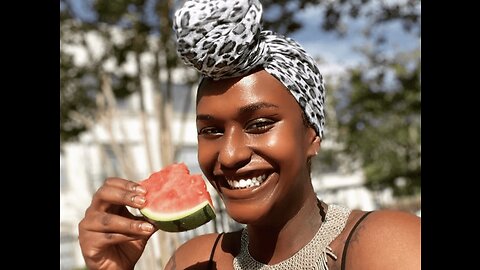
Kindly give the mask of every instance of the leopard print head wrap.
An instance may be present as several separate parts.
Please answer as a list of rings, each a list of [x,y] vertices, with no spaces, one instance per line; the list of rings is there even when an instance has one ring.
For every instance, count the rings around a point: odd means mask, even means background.
[[[187,65],[192,66],[205,76],[216,80],[246,75],[255,68],[261,67],[284,84],[300,105],[309,123],[313,125],[318,135],[322,138],[325,120],[324,111],[325,93],[323,79],[314,59],[296,42],[292,39],[275,33],[271,31],[262,31],[261,27],[262,5],[258,0],[188,0],[176,11],[173,26],[177,39],[177,50],[180,57]]]

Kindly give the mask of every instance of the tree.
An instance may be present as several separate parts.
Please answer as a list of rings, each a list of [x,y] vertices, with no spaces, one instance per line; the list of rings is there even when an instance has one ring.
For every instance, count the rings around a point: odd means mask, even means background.
[[[158,92],[156,105],[161,147],[157,153],[161,155],[161,164],[171,164],[174,159],[174,149],[171,142],[170,126],[172,105],[171,84],[171,71],[178,63],[171,36],[172,22],[170,16],[172,8],[172,1],[163,1],[123,0],[117,1],[97,0],[85,2],[75,2],[86,5],[89,14],[88,18],[82,17],[74,6],[72,1],[62,0],[60,4],[61,36],[60,44],[61,54],[61,121],[61,142],[78,139],[79,135],[90,127],[92,122],[98,122],[99,118],[111,119],[116,105],[116,100],[125,98],[134,92],[140,95],[140,116],[143,127],[144,142],[150,171],[154,171],[152,160],[153,150],[148,146],[150,133],[147,129],[146,116],[141,78],[148,77]],[[176,235],[159,232],[161,250],[160,267],[165,264],[178,243]],[[72,51],[79,49],[86,51],[87,61],[76,63]],[[126,160],[129,154],[116,151],[118,144],[112,139],[112,147],[118,160]],[[131,170],[127,170],[130,162],[123,162],[122,166],[126,175],[118,175],[134,180]],[[123,68],[128,59],[134,63],[134,72],[127,71]],[[145,55],[153,57],[153,64],[146,63],[140,59]],[[161,71],[167,74],[165,84],[160,83]]]
[[[295,17],[298,12],[308,7],[316,6],[320,11],[318,25],[326,32],[336,33],[340,39],[349,35],[349,25],[358,22],[362,22],[366,46],[357,49],[361,51],[365,57],[363,63],[350,69],[341,77],[341,85],[327,84],[327,102],[331,102],[334,106],[327,105],[327,135],[337,142],[337,147],[323,151],[319,157],[313,160],[318,166],[312,168],[326,168],[330,165],[349,164],[351,169],[362,169],[365,174],[367,187],[373,190],[392,189],[395,196],[414,195],[419,194],[421,178],[420,115],[420,65],[419,42],[411,52],[399,52],[390,46],[387,33],[388,26],[395,23],[400,23],[404,31],[420,38],[420,0],[381,1],[375,0],[344,0],[336,1],[314,0],[284,1],[262,1],[267,13],[265,20],[266,28],[273,29],[283,34],[294,32],[303,27],[302,22]]]
[[[108,61],[114,60],[115,64],[120,67],[125,63],[129,47],[125,47],[126,42],[113,42],[112,29],[105,24],[81,20],[75,12],[71,1],[62,0],[60,7],[60,106],[61,110],[60,125],[61,142],[76,140],[79,134],[87,129],[85,125],[70,117],[70,112],[76,112],[91,118],[97,106],[97,94],[101,92],[101,74],[108,73],[113,78],[112,89],[116,97],[121,99],[126,97],[138,89],[133,76],[118,69],[114,73],[105,68]],[[73,52],[82,48],[87,58],[80,64],[75,61]],[[92,38],[101,39],[101,54],[97,53],[97,44],[93,43]]]
[[[420,63],[419,44],[410,52],[399,52],[389,47],[385,26],[392,23],[400,22],[404,30],[419,38],[420,34],[420,1],[412,0],[387,2],[370,0],[354,1],[319,1],[320,5],[325,5],[322,26],[324,30],[336,32],[342,38],[347,32],[349,21],[362,19],[367,21],[363,32],[368,42],[360,50],[365,57],[365,62],[349,70],[342,79],[343,83],[337,86],[330,85],[330,99],[334,104],[338,135],[336,139],[342,147],[337,153],[340,156],[349,156],[350,164],[360,164],[366,178],[366,186],[373,190],[393,189],[393,196],[407,196],[419,194],[421,186],[421,164],[420,107],[421,103],[420,86]]]
[[[354,158],[360,160],[366,177],[366,186],[376,191],[391,187],[395,196],[420,194],[421,173],[420,98],[420,62],[418,54],[400,54],[390,59],[382,57],[374,53],[368,55],[370,61],[367,66],[354,67],[350,72],[349,80],[338,88],[336,107],[339,127],[339,138],[344,144],[343,150]]]

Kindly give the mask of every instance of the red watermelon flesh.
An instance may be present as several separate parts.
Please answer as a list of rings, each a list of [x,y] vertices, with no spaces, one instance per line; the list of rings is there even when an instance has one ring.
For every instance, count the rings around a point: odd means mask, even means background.
[[[147,190],[145,207],[140,210],[141,213],[156,224],[162,230],[174,232],[190,230],[206,223],[215,217],[215,214],[211,197],[207,190],[205,182],[201,175],[191,175],[187,167],[184,163],[176,163],[168,166],[157,172],[151,174],[149,178],[140,182]]]

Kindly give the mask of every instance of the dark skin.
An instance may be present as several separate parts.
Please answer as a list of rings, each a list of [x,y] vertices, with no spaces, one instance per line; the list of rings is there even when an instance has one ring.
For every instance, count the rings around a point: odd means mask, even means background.
[[[308,162],[320,149],[321,140],[312,127],[304,124],[301,108],[293,97],[278,80],[263,70],[259,70],[243,77],[216,81],[205,79],[199,89],[197,101],[198,161],[204,174],[220,195],[230,216],[239,222],[247,224],[250,239],[249,250],[253,257],[263,263],[274,264],[288,258],[311,240],[322,222],[329,205],[318,201],[311,182]],[[79,226],[79,239],[87,265],[92,269],[131,269],[140,256],[148,239],[154,231],[141,230],[142,221],[136,220],[125,212],[124,204],[141,209],[142,205],[131,202],[143,197],[136,183],[123,179],[114,179],[102,187],[94,196],[92,203]],[[401,212],[384,210],[371,213],[355,231],[349,246],[346,262],[346,269],[420,269],[420,219],[413,215]],[[218,234],[208,234],[193,238],[178,248],[164,269],[206,269]],[[213,263],[215,269],[232,269],[232,262],[240,247],[240,232],[230,232],[221,236],[214,250]],[[363,213],[355,209],[349,217],[345,230],[330,244],[338,260],[328,259],[329,270],[340,269],[344,244],[350,230]],[[231,182],[263,177],[262,185],[239,189],[231,186]]]
[[[135,264],[140,257],[145,247],[148,240],[156,230],[153,225],[134,216],[126,209],[125,205],[137,208],[141,208],[145,200],[145,189],[135,182],[117,178],[109,178],[104,183],[97,191],[94,195],[90,207],[85,211],[85,216],[79,224],[79,241],[86,264],[89,269],[133,269]]]

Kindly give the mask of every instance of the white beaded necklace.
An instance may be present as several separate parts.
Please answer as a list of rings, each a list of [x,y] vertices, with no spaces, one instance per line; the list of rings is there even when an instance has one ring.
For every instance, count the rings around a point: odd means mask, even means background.
[[[243,229],[241,239],[241,246],[240,253],[233,259],[233,266],[235,270],[280,270],[303,269],[328,270],[327,261],[327,254],[336,260],[337,258],[328,245],[338,236],[345,226],[346,222],[351,211],[350,209],[336,205],[329,205],[327,211],[324,221],[311,241],[292,256],[285,260],[273,265],[266,265],[254,259],[250,254],[248,250],[249,241],[247,228]]]

